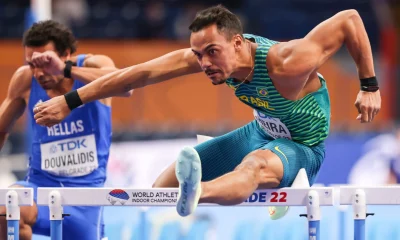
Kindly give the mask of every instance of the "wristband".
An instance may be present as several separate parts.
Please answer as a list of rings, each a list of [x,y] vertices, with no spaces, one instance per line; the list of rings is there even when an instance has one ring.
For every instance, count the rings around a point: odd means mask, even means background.
[[[73,62],[69,60],[65,62],[64,75],[65,78],[72,78],[71,71],[73,63]]]
[[[69,92],[64,95],[66,102],[68,106],[71,111],[76,108],[82,105],[83,103],[78,94],[77,90],[75,90],[70,92]]]
[[[379,90],[378,83],[376,77],[374,77],[376,76],[368,78],[360,79],[360,82],[361,86],[360,86],[362,91],[371,92],[377,92],[375,91]]]

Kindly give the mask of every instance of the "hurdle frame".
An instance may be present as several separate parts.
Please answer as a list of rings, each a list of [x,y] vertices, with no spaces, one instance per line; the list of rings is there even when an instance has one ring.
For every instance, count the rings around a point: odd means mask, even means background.
[[[154,188],[150,189],[108,188],[43,188],[39,187],[37,193],[37,205],[47,206],[50,208],[51,234],[51,240],[62,240],[62,222],[64,214],[63,209],[64,206],[126,206],[149,207],[167,207],[176,206],[178,192],[178,188]],[[234,206],[305,206],[307,209],[308,229],[309,239],[319,240],[320,224],[321,213],[320,206],[333,206],[333,187],[308,187],[306,188],[290,188],[270,189],[256,190],[244,203]],[[111,195],[114,190],[126,193],[127,199],[120,199]],[[221,206],[216,204],[201,203],[198,207],[207,206]]]
[[[20,206],[33,206],[33,188],[8,188],[4,189],[0,189],[0,196],[5,196],[0,198],[0,206],[6,206],[6,213],[1,217],[6,217],[7,223],[7,239],[19,240],[19,232],[20,210]]]
[[[366,229],[365,225],[367,217],[375,214],[373,213],[367,213],[367,205],[400,205],[400,185],[394,185],[390,186],[383,186],[379,187],[375,186],[344,186],[340,187],[340,205],[353,205],[354,233],[354,240],[365,240],[366,233]]]
[[[48,204],[49,208],[50,220],[50,236],[51,240],[62,239],[62,232],[63,208],[61,204],[61,196],[59,191],[51,191],[49,194]]]

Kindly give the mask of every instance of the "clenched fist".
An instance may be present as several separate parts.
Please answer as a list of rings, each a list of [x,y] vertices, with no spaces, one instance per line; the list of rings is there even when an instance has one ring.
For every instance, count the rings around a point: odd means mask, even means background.
[[[32,56],[31,63],[32,63],[34,67],[44,69],[42,70],[48,74],[57,76],[58,75],[63,75],[64,67],[65,69],[65,64],[60,58],[54,51],[47,51],[42,53],[34,52]]]
[[[361,121],[361,123],[371,122],[378,113],[381,107],[381,100],[380,91],[378,90],[375,92],[371,92],[361,91],[358,93],[355,105],[359,113],[356,119]]]

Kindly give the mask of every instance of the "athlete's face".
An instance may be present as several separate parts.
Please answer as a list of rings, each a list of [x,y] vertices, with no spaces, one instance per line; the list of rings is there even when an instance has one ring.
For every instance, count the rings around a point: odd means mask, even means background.
[[[55,88],[64,77],[62,76],[54,76],[46,73],[42,68],[38,68],[34,66],[33,65],[31,61],[34,52],[41,53],[48,51],[52,51],[56,52],[55,46],[54,46],[53,42],[49,42],[49,43],[43,46],[37,47],[31,47],[25,46],[25,59],[26,61],[29,65],[32,71],[33,75],[44,90],[45,88],[46,90]],[[61,61],[65,61],[67,56],[65,57],[60,57]]]
[[[232,74],[236,64],[237,53],[242,45],[242,39],[239,35],[235,35],[230,40],[224,32],[219,32],[215,24],[207,27],[197,32],[193,32],[190,38],[190,42],[193,53],[195,54],[202,69],[211,80],[214,85],[221,84],[225,82],[228,77]]]

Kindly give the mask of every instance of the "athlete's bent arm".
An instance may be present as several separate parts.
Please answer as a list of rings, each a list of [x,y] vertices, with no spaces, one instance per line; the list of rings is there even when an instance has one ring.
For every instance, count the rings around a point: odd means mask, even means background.
[[[295,40],[280,44],[278,44],[274,55],[275,57],[273,65],[277,75],[290,81],[304,81],[332,56],[345,44],[357,67],[358,73],[360,79],[370,78],[375,76],[372,52],[369,39],[361,18],[357,11],[353,10],[346,10],[339,13],[321,23],[317,26],[302,39]],[[370,122],[379,111],[381,102],[379,90],[375,92],[368,92],[360,91],[356,102],[356,106],[361,114],[357,117],[363,122]]]
[[[103,55],[89,55],[84,61],[82,67],[73,66],[71,69],[71,75],[73,79],[80,79],[83,83],[88,84],[97,79],[105,75],[118,70],[110,57]]]
[[[74,65],[71,69],[71,77],[74,79],[78,79],[84,83],[87,84],[105,75],[118,70],[115,66],[114,62],[108,56],[102,55],[94,55],[88,54],[88,56],[83,63],[83,67],[76,67]],[[56,75],[63,75],[66,65],[54,51],[48,51],[40,53],[37,52],[33,53],[32,57],[28,63],[30,66],[40,68],[49,74]],[[129,97],[132,93],[128,91],[117,96]],[[76,56],[70,59],[76,62]]]
[[[314,72],[332,56],[345,44],[356,64],[360,78],[365,78],[375,76],[372,53],[369,40],[361,18],[357,11],[353,10],[347,10],[338,13],[332,17],[319,24],[302,39],[295,40],[281,44],[277,53],[281,59],[281,66],[286,72],[291,73],[295,76],[301,76],[306,77]]]
[[[23,113],[25,109],[26,105],[24,96],[28,94],[30,86],[32,74],[29,67],[25,66],[19,68],[14,74],[11,79],[6,98],[2,103],[0,107],[0,150],[1,150],[8,136],[8,134],[12,128],[15,122]]]

